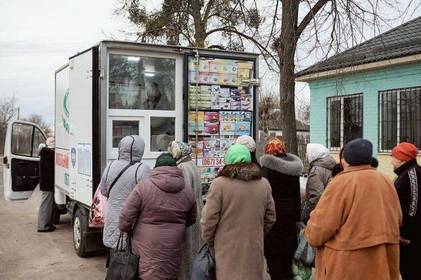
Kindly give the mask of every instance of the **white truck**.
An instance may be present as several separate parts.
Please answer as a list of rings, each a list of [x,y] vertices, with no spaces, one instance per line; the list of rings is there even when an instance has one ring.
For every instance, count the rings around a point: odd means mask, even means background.
[[[104,41],[69,58],[68,63],[55,72],[55,201],[60,213],[69,213],[72,218],[74,247],[77,254],[83,256],[102,248],[102,230],[88,227],[88,215],[93,195],[99,183],[101,175],[108,161],[116,159],[118,154],[118,143],[123,136],[137,134],[144,138],[146,144],[143,161],[152,166],[157,156],[166,149],[170,140],[188,141],[194,147],[195,159],[200,169],[203,183],[208,183],[215,175],[216,170],[222,165],[224,152],[237,136],[246,134],[256,136],[256,91],[258,71],[258,55],[250,53],[156,45],[115,41]],[[6,137],[4,157],[4,194],[6,200],[21,200],[28,199],[38,184],[38,144],[45,142],[46,134],[35,124],[17,120],[9,124]]]

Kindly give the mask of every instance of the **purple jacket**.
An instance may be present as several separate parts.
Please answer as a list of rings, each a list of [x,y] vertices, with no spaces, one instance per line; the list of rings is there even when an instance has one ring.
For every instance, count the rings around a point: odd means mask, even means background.
[[[140,256],[139,267],[139,278],[151,280],[160,279],[177,279],[180,267],[182,244],[185,231],[187,226],[194,224],[196,219],[196,204],[191,186],[185,186],[182,170],[177,167],[171,167],[165,166],[153,169],[149,178],[144,179],[136,186],[127,199],[119,219],[119,229],[124,232],[128,232],[135,224],[133,235],[132,248],[134,254]]]

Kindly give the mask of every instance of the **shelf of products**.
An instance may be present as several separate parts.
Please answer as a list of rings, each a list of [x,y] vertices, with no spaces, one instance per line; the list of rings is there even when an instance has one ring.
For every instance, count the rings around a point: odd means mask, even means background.
[[[253,77],[253,61],[244,61],[232,59],[208,58],[201,58],[197,64],[195,57],[189,57],[188,70],[188,141],[193,148],[194,157],[197,158],[197,163],[201,173],[202,184],[208,184],[216,176],[218,171],[224,164],[224,157],[227,150],[234,142],[236,138],[242,135],[252,135],[254,116],[253,112],[254,106],[254,96],[252,87],[242,86],[242,82]]]

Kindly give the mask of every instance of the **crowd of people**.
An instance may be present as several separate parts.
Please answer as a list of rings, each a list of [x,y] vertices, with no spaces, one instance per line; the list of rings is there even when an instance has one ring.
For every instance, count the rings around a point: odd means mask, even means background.
[[[105,169],[100,184],[102,194],[108,198],[103,235],[104,245],[110,250],[115,249],[121,233],[132,232],[132,252],[140,257],[138,268],[139,279],[191,279],[191,266],[195,256],[204,243],[208,245],[215,261],[215,272],[217,280],[270,279],[274,280],[294,279],[293,265],[299,234],[303,235],[310,246],[316,250],[315,265],[315,280],[330,279],[421,279],[421,269],[417,267],[421,254],[421,212],[420,205],[421,169],[416,160],[418,153],[416,146],[406,142],[396,145],[392,151],[390,166],[397,175],[395,182],[376,169],[379,163],[373,156],[372,142],[361,138],[350,141],[340,150],[338,163],[330,154],[328,149],[320,144],[312,143],[307,145],[307,158],[310,165],[304,196],[300,195],[300,178],[304,171],[303,163],[298,156],[288,153],[286,144],[278,138],[271,138],[266,141],[263,155],[257,160],[255,140],[248,136],[239,137],[236,143],[229,148],[225,156],[225,164],[211,184],[204,205],[199,170],[191,156],[192,150],[189,145],[176,141],[171,142],[166,153],[159,155],[152,170],[142,159],[145,143],[140,136],[126,136],[120,142],[118,159],[109,163]],[[50,222],[39,221],[39,230],[51,229]],[[305,224],[304,229],[299,230],[298,224]]]

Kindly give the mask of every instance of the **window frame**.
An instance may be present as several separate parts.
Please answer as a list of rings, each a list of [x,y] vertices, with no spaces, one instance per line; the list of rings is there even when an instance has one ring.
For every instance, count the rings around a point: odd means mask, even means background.
[[[382,126],[383,122],[382,115],[382,111],[384,104],[384,97],[388,94],[392,94],[396,93],[396,142],[394,145],[400,143],[401,129],[401,93],[418,89],[421,91],[421,84],[420,86],[400,88],[381,90],[378,91],[378,153],[391,153],[391,149],[383,149],[383,140],[382,142],[383,134]]]
[[[344,145],[344,100],[347,98],[356,98],[361,97],[361,110],[360,108],[361,116],[361,137],[363,137],[364,131],[364,96],[362,92],[359,93],[355,93],[351,94],[343,95],[330,96],[326,98],[326,117],[327,115],[326,122],[326,145],[329,150],[334,151],[339,151]],[[331,145],[330,132],[331,128],[330,127],[331,122],[330,111],[331,113],[330,107],[331,101],[336,101],[339,100],[341,104],[340,107],[340,134],[339,139],[340,137],[340,142],[339,147],[332,147]]]
[[[39,158],[39,154],[37,150],[36,150],[34,146],[35,134],[36,129],[43,138],[44,138],[44,142],[39,143],[45,143],[46,139],[45,136],[41,130],[37,127],[28,123],[23,123],[17,122],[12,125],[11,141],[14,142],[15,128],[16,125],[25,126],[27,126],[31,128],[30,137],[30,142],[31,140],[30,147],[30,155],[23,154],[17,153],[14,152],[12,146],[10,152],[10,153],[15,156],[24,157],[35,158]],[[15,134],[18,135],[19,133]]]
[[[108,71],[106,77],[106,98],[107,136],[106,144],[107,148],[107,161],[118,158],[118,148],[112,148],[112,121],[125,120],[139,120],[139,135],[145,140],[145,149],[143,157],[145,159],[155,159],[163,152],[152,151],[150,142],[151,132],[150,122],[152,117],[170,117],[175,118],[175,140],[182,140],[183,130],[183,65],[183,55],[161,53],[150,51],[143,51],[111,49],[107,51],[106,60],[107,69],[110,70],[110,55],[136,56],[143,57],[166,58],[175,59],[175,75],[174,110],[156,110],[134,109],[112,109],[109,107],[110,97],[110,79]]]

